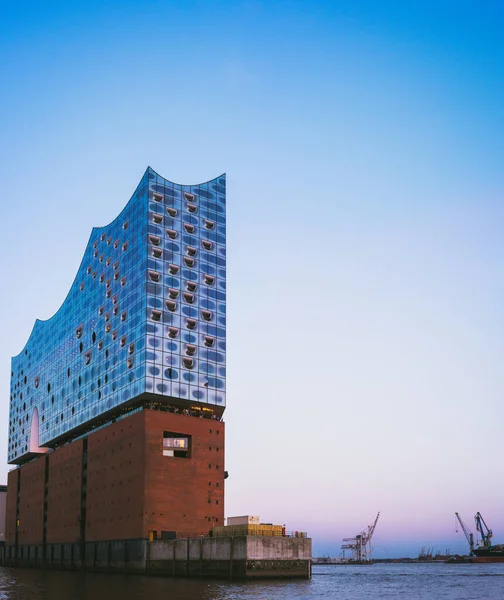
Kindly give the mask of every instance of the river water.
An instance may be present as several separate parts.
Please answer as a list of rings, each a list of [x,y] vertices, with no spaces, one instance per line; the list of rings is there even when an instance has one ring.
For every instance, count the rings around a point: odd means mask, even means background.
[[[169,600],[291,600],[303,599],[376,600],[380,599],[421,600],[499,600],[504,598],[504,564],[485,565],[403,564],[376,564],[368,566],[314,566],[312,581],[300,581],[233,583],[204,580],[189,580],[114,574],[110,575],[61,571],[0,568],[0,600]]]

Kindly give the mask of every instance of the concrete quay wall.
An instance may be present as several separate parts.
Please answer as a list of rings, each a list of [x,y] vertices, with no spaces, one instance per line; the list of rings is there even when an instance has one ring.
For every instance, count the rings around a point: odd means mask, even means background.
[[[194,577],[230,579],[287,578],[311,578],[311,538],[302,538],[242,536],[240,537],[198,538],[153,541],[141,540],[127,540],[61,544],[10,546],[4,547],[3,564],[7,566],[66,569],[108,572],[137,573],[176,577]]]

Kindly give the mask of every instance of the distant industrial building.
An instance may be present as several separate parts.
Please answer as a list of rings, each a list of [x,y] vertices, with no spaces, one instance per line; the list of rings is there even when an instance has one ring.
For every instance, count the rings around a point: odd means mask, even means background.
[[[73,285],[58,312],[47,321],[37,321],[25,347],[12,361],[8,454],[10,463],[17,466],[9,473],[6,513],[6,546],[48,545],[92,541],[164,539],[207,534],[212,527],[224,525],[225,433],[224,425],[226,361],[226,270],[225,175],[198,185],[177,185],[163,178],[148,168],[127,205],[113,223],[93,230]],[[64,228],[64,209],[58,218]]]

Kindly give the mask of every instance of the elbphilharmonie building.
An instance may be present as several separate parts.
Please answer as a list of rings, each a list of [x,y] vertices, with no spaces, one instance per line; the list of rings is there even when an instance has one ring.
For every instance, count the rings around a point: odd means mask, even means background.
[[[7,511],[7,544],[46,543],[88,539],[143,538],[178,532],[197,533],[224,519],[224,424],[222,420],[226,399],[226,184],[224,175],[197,185],[175,185],[148,168],[124,210],[107,226],[94,228],[70,291],[58,311],[48,321],[37,321],[23,350],[12,359],[8,460],[17,467],[10,472]]]

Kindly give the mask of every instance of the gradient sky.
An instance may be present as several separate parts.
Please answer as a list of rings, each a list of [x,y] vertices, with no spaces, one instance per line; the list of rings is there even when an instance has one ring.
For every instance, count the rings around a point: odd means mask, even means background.
[[[472,515],[480,510],[494,531],[494,541],[504,543],[502,448],[504,366],[504,253],[502,229],[504,220],[504,4],[490,1],[190,1],[140,0],[11,2],[0,1],[1,294],[0,299],[0,465],[6,464],[10,358],[23,348],[36,318],[48,319],[62,303],[77,270],[92,227],[107,224],[123,209],[148,164],[169,180],[188,184],[206,181],[225,171],[228,176],[228,304],[227,515],[251,514],[313,535],[315,555],[338,555],[342,537],[355,534],[382,512],[375,536],[375,556],[416,555],[421,545],[464,552],[465,538],[455,531],[455,510],[472,526]],[[0,480],[5,482],[8,467],[0,466]]]

